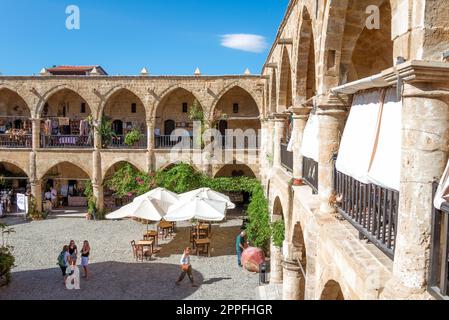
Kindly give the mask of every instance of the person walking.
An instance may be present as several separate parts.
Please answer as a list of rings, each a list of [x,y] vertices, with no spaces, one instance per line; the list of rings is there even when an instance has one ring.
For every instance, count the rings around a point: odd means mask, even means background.
[[[77,246],[75,244],[74,240],[71,240],[69,246],[69,252],[71,259],[72,264],[76,265],[77,261],[77,257],[78,253]]]
[[[50,192],[51,196],[51,200],[52,206],[53,209],[58,207],[58,199],[57,190],[53,187],[51,187],[51,191]]]
[[[194,283],[193,272],[192,267],[190,261],[190,256],[191,248],[189,247],[184,250],[184,252],[180,262],[181,264],[181,269],[182,271],[177,281],[176,280],[176,285],[180,286],[178,285],[182,282],[187,274],[192,285],[192,287],[196,287],[198,286]]]
[[[86,240],[85,239],[81,252],[81,266],[83,267],[84,273],[83,277],[86,279],[88,279],[88,269],[90,250],[90,245],[88,241]]]
[[[60,266],[64,280],[64,285],[65,283],[68,275],[67,273],[67,269],[71,263],[70,258],[69,250],[69,246],[65,245],[62,250],[58,257],[58,265]]]
[[[242,267],[241,258],[242,254],[245,249],[246,241],[246,231],[243,230],[237,237],[236,240],[236,249],[238,266],[241,267]]]

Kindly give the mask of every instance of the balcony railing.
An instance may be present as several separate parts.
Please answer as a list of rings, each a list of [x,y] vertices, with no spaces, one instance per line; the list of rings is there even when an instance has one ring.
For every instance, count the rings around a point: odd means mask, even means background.
[[[41,139],[40,143],[42,148],[93,148],[93,137],[86,136],[72,135],[51,135],[49,136],[45,135],[41,135]]]
[[[32,135],[30,134],[21,135],[7,134],[0,134],[0,148],[32,148]]]
[[[237,150],[252,149],[250,150],[258,149],[259,147],[259,143],[258,138],[255,134],[255,136],[241,136],[227,135],[225,136],[221,136],[223,149],[230,150],[230,149]]]
[[[318,194],[318,162],[310,158],[304,157],[303,158],[303,181],[307,184],[312,188],[314,194]]]
[[[155,148],[158,149],[170,149],[176,146],[177,147],[185,149],[193,149],[193,138],[189,136],[169,136],[171,135],[165,136],[166,135],[162,136],[156,136],[155,139]]]
[[[367,239],[375,245],[391,259],[394,259],[394,255],[397,227],[399,196],[399,192],[391,190],[372,184],[365,184],[351,177],[337,171],[335,171],[334,181],[339,213],[359,231],[361,239]]]
[[[449,300],[449,219],[449,203],[445,202],[442,206],[441,210],[436,209],[432,203],[433,213],[432,211],[431,249],[428,288],[429,291],[435,298],[443,300]],[[438,184],[434,183],[434,196],[431,198],[434,199],[435,194]]]
[[[286,144],[282,144],[281,142],[281,162],[282,166],[288,170],[288,171],[293,172],[293,152],[288,151],[288,145]]]
[[[146,149],[148,144],[147,140],[147,136],[143,135],[142,134],[140,140],[132,145],[127,145],[125,142],[125,135],[116,135],[116,136],[112,138],[112,140],[107,146],[108,148],[117,149]]]

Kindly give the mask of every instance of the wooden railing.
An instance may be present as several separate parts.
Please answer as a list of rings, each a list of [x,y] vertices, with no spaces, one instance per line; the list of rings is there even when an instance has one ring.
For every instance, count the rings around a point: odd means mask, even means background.
[[[287,150],[289,145],[281,143],[281,162],[282,166],[288,170],[288,171],[293,172],[293,152],[290,152]]]
[[[303,177],[302,177],[304,182],[309,185],[312,189],[314,194],[318,194],[318,162],[312,159],[305,157],[303,157],[303,167],[302,171]]]
[[[428,288],[429,291],[435,298],[443,300],[449,300],[449,284],[448,286],[449,278],[449,203],[445,202],[442,206],[441,210],[436,209],[432,203],[432,213],[431,248]],[[434,190],[432,199],[434,199],[436,190],[439,184],[435,182],[434,185]]]
[[[375,245],[391,259],[394,259],[394,255],[397,227],[399,196],[399,192],[387,189],[374,184],[365,184],[353,178],[335,170],[334,182],[339,213],[359,231],[361,239],[367,239]]]
[[[32,135],[30,134],[20,135],[4,134],[0,134],[0,148],[32,148]]]
[[[141,137],[139,141],[132,145],[127,145],[125,142],[125,135],[116,135],[116,136],[112,138],[112,140],[107,146],[108,148],[117,149],[146,149],[147,147],[148,142],[147,140],[147,136],[143,135],[141,135]]]
[[[93,148],[93,137],[86,136],[72,135],[51,135],[49,136],[45,135],[41,135],[40,144],[42,148]]]

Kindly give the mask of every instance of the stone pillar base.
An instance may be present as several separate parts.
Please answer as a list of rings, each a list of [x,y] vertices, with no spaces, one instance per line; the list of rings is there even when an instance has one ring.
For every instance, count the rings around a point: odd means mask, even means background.
[[[419,289],[406,287],[400,283],[397,279],[393,278],[387,282],[384,289],[380,295],[380,300],[430,300],[434,299],[427,291],[425,288]]]
[[[282,264],[283,268],[283,281],[282,300],[304,300],[304,279],[302,274],[301,269],[297,263],[293,261],[289,260],[284,260]]]

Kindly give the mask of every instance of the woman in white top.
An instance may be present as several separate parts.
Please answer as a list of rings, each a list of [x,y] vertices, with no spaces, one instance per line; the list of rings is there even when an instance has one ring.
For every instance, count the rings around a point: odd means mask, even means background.
[[[181,269],[182,271],[177,281],[176,280],[176,285],[180,285],[181,282],[185,277],[187,274],[192,285],[192,287],[197,287],[197,286],[194,282],[192,267],[190,263],[190,254],[191,248],[189,247],[184,250],[184,253],[180,261],[181,265]]]

